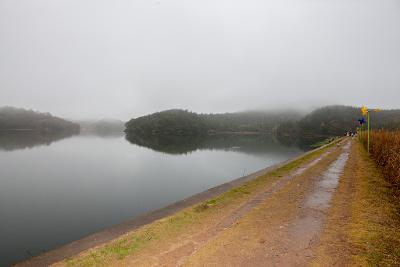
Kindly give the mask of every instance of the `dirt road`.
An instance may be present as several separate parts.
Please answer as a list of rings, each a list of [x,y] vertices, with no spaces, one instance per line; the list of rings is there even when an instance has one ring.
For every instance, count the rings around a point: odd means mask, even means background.
[[[106,256],[107,252],[103,247],[103,252],[96,254],[84,253],[75,260],[60,263],[56,265],[63,265],[67,263],[71,265],[104,265],[127,266],[303,266],[308,264],[314,253],[313,249],[318,242],[334,192],[349,156],[352,141],[346,140],[325,150],[317,156],[307,161],[273,181],[267,183],[253,192],[249,192],[245,199],[225,208],[203,220],[205,223],[194,223],[195,227],[191,226],[189,231],[178,232],[169,238],[161,238],[156,242],[141,249],[129,251],[122,257],[113,258],[101,257],[102,253]],[[118,245],[112,249],[119,249]],[[79,258],[85,259],[80,262]]]
[[[267,266],[288,266],[305,265],[312,254],[312,246],[318,239],[332,195],[337,185],[341,173],[348,158],[350,142],[346,142],[340,148],[326,152],[319,157],[299,168],[291,174],[282,178],[272,187],[254,197],[205,232],[194,235],[178,246],[158,256],[159,260],[156,265],[176,266],[185,265],[244,266]],[[290,215],[281,210],[291,211]],[[135,260],[129,263],[135,266]]]

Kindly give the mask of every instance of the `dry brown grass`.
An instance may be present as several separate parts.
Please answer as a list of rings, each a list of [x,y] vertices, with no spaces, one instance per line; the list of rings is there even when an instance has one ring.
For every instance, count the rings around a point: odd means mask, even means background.
[[[370,135],[370,151],[371,155],[383,172],[386,179],[391,183],[398,188],[400,187],[400,130],[394,131],[386,131],[380,130],[378,131],[372,131]],[[362,140],[365,147],[367,144],[367,138],[365,134]]]

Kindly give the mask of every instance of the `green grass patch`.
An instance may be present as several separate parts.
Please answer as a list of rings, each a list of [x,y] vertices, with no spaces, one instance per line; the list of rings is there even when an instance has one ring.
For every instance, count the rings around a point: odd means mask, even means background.
[[[330,137],[321,141],[311,145],[310,147],[314,149],[317,148],[318,148],[331,143],[342,138],[339,137]]]

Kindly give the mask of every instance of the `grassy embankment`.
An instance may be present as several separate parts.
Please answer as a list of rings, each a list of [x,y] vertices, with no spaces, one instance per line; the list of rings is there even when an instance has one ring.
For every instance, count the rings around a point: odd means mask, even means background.
[[[321,147],[330,143],[333,142],[339,138],[340,137],[331,137],[326,139],[311,145],[311,148],[315,148],[313,149]]]
[[[360,142],[354,140],[351,153],[343,175],[332,203],[332,207],[329,213],[326,226],[319,245],[314,263],[315,266],[400,266],[400,204],[399,200],[400,140],[400,132],[389,133],[385,132],[372,132],[371,137],[371,152],[369,156],[364,146],[366,139]]]
[[[216,197],[189,208],[183,210],[171,216],[167,217],[128,233],[113,241],[99,247],[91,249],[80,254],[63,262],[58,265],[77,266],[90,266],[107,265],[107,263],[114,262],[124,258],[129,255],[142,255],[147,253],[165,249],[165,247],[179,237],[188,236],[197,231],[206,230],[210,223],[234,210],[247,200],[263,190],[267,186],[275,183],[280,178],[304,164],[320,156],[324,151],[337,143],[341,139],[336,140],[318,150],[313,151],[278,168],[270,172]]]

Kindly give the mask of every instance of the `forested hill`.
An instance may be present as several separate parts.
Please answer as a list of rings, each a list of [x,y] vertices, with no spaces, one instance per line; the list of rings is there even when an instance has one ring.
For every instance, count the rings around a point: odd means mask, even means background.
[[[174,109],[176,110],[170,110],[159,112],[131,120],[126,123],[126,128],[125,133],[133,135],[145,136],[154,135],[179,135],[183,136],[192,135],[200,135],[207,134],[208,128],[203,118],[197,114],[189,111]]]
[[[302,131],[310,131],[322,134],[341,135],[345,131],[354,131],[359,126],[357,121],[362,117],[360,113],[360,108],[344,106],[330,106],[317,109],[306,116],[298,123]],[[400,127],[400,110],[383,110],[379,112],[374,111],[370,112],[371,124],[372,128],[378,128],[394,129]]]
[[[178,136],[199,135],[214,133],[243,133],[250,132],[274,134],[282,141],[289,144],[299,142],[303,144],[311,144],[332,136],[341,136],[347,131],[355,131],[359,125],[357,120],[361,117],[360,109],[355,107],[343,106],[329,106],[317,109],[308,114],[302,114],[301,112],[287,111],[281,112],[253,111],[233,113],[217,114],[198,114],[183,110],[168,110],[130,120],[126,125],[125,132],[129,135],[138,135],[143,137],[161,135],[174,135]],[[396,129],[400,128],[400,110],[383,110],[380,112],[371,112],[371,124],[373,129]]]
[[[313,111],[295,123],[285,123],[281,124],[277,131],[278,137],[282,140],[294,142],[299,140],[304,143],[312,143],[331,136],[342,136],[347,131],[355,131],[359,125],[358,121],[361,117],[360,108],[354,107],[335,105],[337,106],[329,106],[320,108]],[[400,110],[383,110],[379,112],[371,112],[370,115],[372,129],[400,129]]]
[[[213,133],[243,133],[248,132],[267,133],[271,133],[282,123],[286,121],[300,119],[299,113],[293,112],[271,112],[253,111],[233,113],[215,114],[198,114],[184,110],[175,109],[160,112],[130,120],[126,125],[126,131],[128,134],[147,135],[164,135],[168,134],[183,135],[199,135]]]
[[[53,133],[67,132],[72,133],[78,133],[80,129],[79,124],[71,122],[61,118],[53,116],[49,113],[42,113],[34,111],[11,107],[0,107],[0,130],[27,130],[40,132]]]
[[[243,111],[243,112],[216,114],[202,114],[200,115],[204,120],[209,130],[216,132],[249,132],[270,133],[274,133],[277,127],[284,122],[291,121],[297,121],[302,118],[302,113],[295,111]]]

